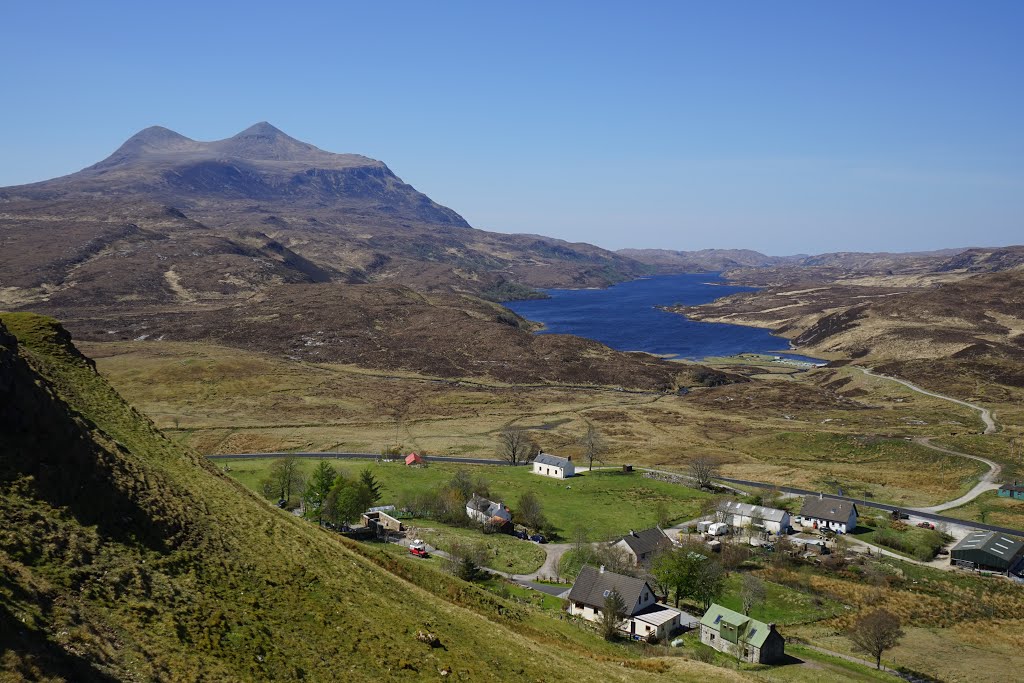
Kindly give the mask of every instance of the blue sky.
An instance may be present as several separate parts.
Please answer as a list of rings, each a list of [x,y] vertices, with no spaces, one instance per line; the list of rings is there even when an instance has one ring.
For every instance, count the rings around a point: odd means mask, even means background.
[[[117,3],[7,2],[0,18],[0,186],[40,180],[78,170],[104,157],[138,129],[159,123],[195,139],[225,138],[262,119],[331,152],[357,152],[381,159],[404,179],[485,230],[538,233],[610,247],[751,248],[774,254],[844,250],[908,250],[1024,242],[1024,2],[874,1],[859,2],[532,2]]]

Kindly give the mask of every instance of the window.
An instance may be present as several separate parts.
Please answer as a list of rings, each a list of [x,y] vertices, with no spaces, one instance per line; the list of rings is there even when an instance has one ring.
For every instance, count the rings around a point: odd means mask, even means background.
[[[603,597],[607,598],[610,595],[611,591],[609,590],[605,590],[603,593]]]
[[[712,643],[715,639],[715,634],[711,633],[713,634],[710,634],[710,641],[712,641]]]

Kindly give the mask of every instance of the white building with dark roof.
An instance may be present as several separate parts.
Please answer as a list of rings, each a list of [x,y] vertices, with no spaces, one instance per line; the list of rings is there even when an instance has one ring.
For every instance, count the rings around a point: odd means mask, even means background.
[[[605,606],[605,601],[613,591],[618,592],[625,606],[625,616],[620,628],[623,633],[635,639],[655,639],[664,640],[681,627],[694,625],[697,620],[689,615],[657,602],[654,592],[644,580],[607,571],[603,567],[597,568],[586,564],[581,570],[568,596],[570,614],[592,621],[599,621]]]
[[[613,546],[622,550],[634,558],[636,566],[648,566],[653,558],[659,551],[672,547],[672,541],[659,526],[649,529],[638,531],[631,530],[628,534],[613,543]]]
[[[858,511],[855,504],[849,501],[836,498],[826,497],[822,494],[805,496],[799,515],[795,518],[795,522],[806,528],[810,528],[833,531],[837,533],[850,533],[857,526]]]
[[[720,519],[734,528],[744,528],[750,526],[775,534],[782,534],[787,532],[791,526],[791,521],[789,511],[733,501],[724,501],[719,506],[718,510]]]
[[[541,452],[534,459],[532,463],[532,472],[544,476],[561,479],[569,478],[575,475],[575,469],[570,457],[564,458]]]
[[[503,503],[491,501],[474,493],[466,505],[467,516],[476,521],[483,523],[499,522],[500,523],[511,521],[512,516],[510,511]]]

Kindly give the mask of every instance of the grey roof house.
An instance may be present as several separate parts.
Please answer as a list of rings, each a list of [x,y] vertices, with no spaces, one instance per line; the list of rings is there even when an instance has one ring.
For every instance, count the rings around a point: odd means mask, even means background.
[[[599,621],[607,599],[613,590],[621,596],[625,605],[625,617],[619,630],[635,639],[664,639],[680,628],[696,621],[683,613],[658,602],[654,592],[644,580],[607,571],[603,566],[598,568],[585,564],[568,595],[570,614],[592,621]]]
[[[822,494],[805,496],[799,515],[794,520],[803,527],[812,527],[816,529],[829,530],[839,533],[850,533],[857,525],[858,512],[855,503],[837,498],[826,497]]]
[[[541,452],[534,459],[531,464],[533,473],[560,479],[568,478],[574,476],[575,472],[575,468],[570,456],[565,458]]]
[[[613,543],[614,546],[620,548],[633,557],[635,562],[639,566],[647,566],[658,551],[672,547],[672,542],[660,527],[655,527],[650,529],[639,531],[630,530],[628,534]]]

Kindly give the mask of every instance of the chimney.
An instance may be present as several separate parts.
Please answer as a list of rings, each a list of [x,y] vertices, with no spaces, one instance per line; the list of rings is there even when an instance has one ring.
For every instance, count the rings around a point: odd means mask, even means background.
[[[601,565],[598,572],[602,574],[605,573],[605,566],[603,565]]]
[[[571,459],[571,455],[566,457],[566,460],[571,462],[572,458]]]
[[[774,623],[768,623],[769,631],[775,631],[776,629],[776,624]]]

